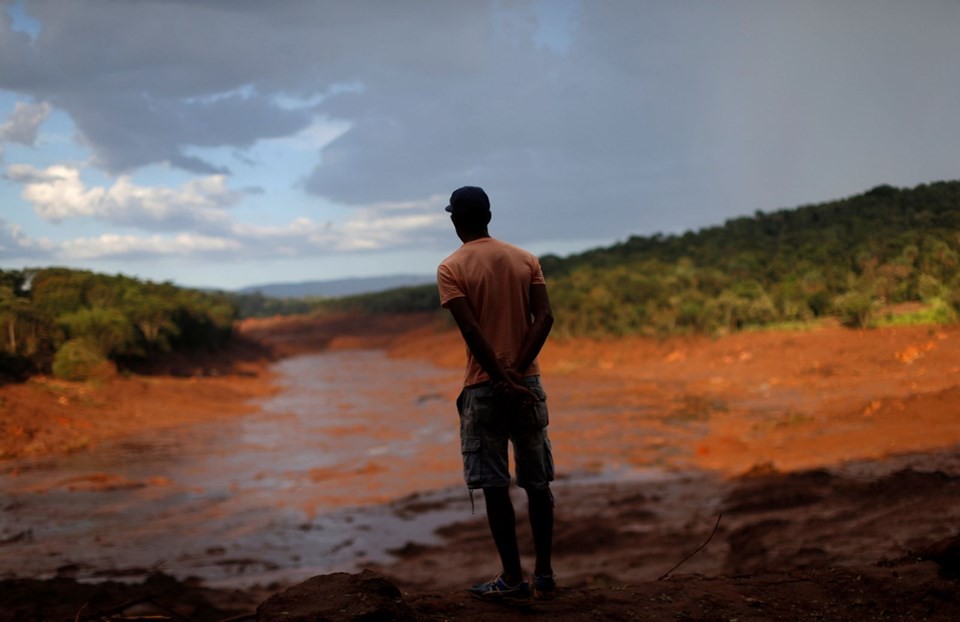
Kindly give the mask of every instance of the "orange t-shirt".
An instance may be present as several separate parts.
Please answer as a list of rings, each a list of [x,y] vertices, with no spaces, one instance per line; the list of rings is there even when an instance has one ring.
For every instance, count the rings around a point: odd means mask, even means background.
[[[514,361],[532,323],[529,294],[531,285],[546,283],[537,257],[520,248],[499,240],[487,237],[465,243],[438,266],[437,278],[441,305],[445,307],[455,298],[466,297],[485,337],[501,361],[509,364]],[[464,387],[486,381],[489,377],[467,346],[467,360]],[[540,374],[536,359],[525,372],[527,376]]]

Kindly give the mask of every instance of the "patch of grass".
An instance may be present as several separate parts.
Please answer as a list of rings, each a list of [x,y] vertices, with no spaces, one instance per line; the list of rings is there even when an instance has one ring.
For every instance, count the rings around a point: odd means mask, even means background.
[[[759,325],[749,325],[745,326],[740,330],[743,332],[764,332],[787,331],[810,331],[821,327],[823,323],[821,319],[812,319],[810,320],[792,320]]]
[[[958,315],[951,305],[944,300],[934,297],[926,307],[918,310],[900,314],[888,313],[881,317],[876,318],[869,323],[871,327],[908,326],[933,324],[938,325],[955,324],[958,320]]]

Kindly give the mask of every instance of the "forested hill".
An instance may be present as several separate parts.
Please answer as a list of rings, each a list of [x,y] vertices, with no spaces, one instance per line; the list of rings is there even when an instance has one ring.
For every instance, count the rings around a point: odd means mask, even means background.
[[[950,322],[960,301],[957,248],[960,243],[960,181],[930,183],[907,190],[882,185],[860,195],[826,203],[732,219],[722,225],[674,236],[635,236],[622,243],[564,258],[542,257],[544,272],[552,279],[551,294],[560,311],[561,329],[576,333],[666,333],[682,331],[712,332],[780,322],[803,321],[826,315],[837,315],[848,325],[864,325],[886,305],[912,300],[930,303],[933,319]]]
[[[59,377],[78,380],[114,372],[117,367],[129,367],[166,353],[217,349],[229,339],[237,309],[226,296],[177,287],[170,283],[151,283],[120,275],[115,276],[62,268],[0,271],[0,382],[39,371],[51,371]]]
[[[849,268],[860,269],[860,259],[869,256],[886,256],[907,246],[920,244],[929,236],[945,238],[955,247],[960,233],[960,180],[922,185],[912,189],[898,189],[886,184],[847,199],[731,219],[720,225],[678,235],[633,236],[624,242],[562,258],[551,255],[540,258],[544,269],[557,278],[584,266],[615,266],[638,259],[654,259],[670,263],[686,258],[698,263],[757,274],[766,271],[774,279],[793,271],[798,260],[822,266],[835,266],[837,258],[846,257],[852,260]]]
[[[826,203],[732,219],[721,225],[679,235],[634,236],[619,244],[567,257],[546,256],[541,259],[557,318],[555,330],[563,334],[611,335],[628,334],[716,333],[772,324],[802,322],[833,314],[852,327],[883,320],[884,309],[894,303],[914,301],[928,303],[921,316],[901,320],[953,322],[960,299],[957,250],[960,243],[960,181],[925,184],[909,190],[882,185],[863,194]],[[381,311],[400,311],[437,308],[436,288],[427,286],[343,299],[327,305]]]

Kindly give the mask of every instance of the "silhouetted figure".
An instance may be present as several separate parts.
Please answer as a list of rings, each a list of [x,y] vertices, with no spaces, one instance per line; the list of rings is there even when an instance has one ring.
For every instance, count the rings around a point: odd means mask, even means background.
[[[501,559],[503,571],[491,581],[470,587],[470,593],[485,598],[530,601],[532,591],[543,598],[552,594],[556,586],[551,561],[553,521],[553,499],[549,484],[554,478],[554,465],[547,433],[548,413],[536,359],[553,325],[553,316],[539,260],[531,253],[491,237],[487,228],[491,218],[489,198],[481,188],[469,186],[454,191],[446,208],[463,245],[440,264],[437,275],[441,304],[451,312],[467,345],[467,362],[463,389],[457,401],[465,481],[470,491],[483,489],[490,530]],[[517,484],[527,492],[531,525],[536,552],[536,564],[530,584],[524,579],[517,545],[515,515],[509,492],[508,439],[513,445]]]

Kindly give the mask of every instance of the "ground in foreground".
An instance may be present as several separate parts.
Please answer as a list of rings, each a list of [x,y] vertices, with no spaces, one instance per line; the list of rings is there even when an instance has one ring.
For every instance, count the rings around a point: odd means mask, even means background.
[[[943,577],[937,564],[914,556],[880,565],[813,569],[786,573],[766,572],[746,577],[707,577],[683,574],[665,580],[634,584],[575,585],[560,589],[555,598],[523,607],[472,600],[463,591],[403,593],[390,581],[368,570],[358,574],[341,573],[317,577],[263,601],[254,615],[253,594],[207,590],[158,575],[138,585],[111,583],[87,585],[65,580],[46,582],[25,579],[2,584],[0,620],[107,620],[132,619],[223,620],[234,618],[269,621],[344,620],[451,620],[508,622],[546,616],[553,620],[685,620],[689,621],[814,620],[909,620],[954,621],[960,613],[960,596],[956,581]]]

